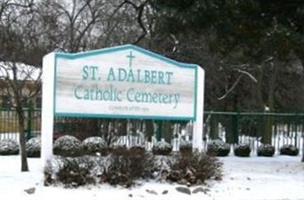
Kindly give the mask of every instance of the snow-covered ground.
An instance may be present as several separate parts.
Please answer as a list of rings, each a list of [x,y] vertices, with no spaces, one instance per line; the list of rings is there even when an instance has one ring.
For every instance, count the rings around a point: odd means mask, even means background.
[[[206,194],[202,192],[190,195],[178,192],[175,188],[179,185],[151,182],[129,189],[118,187],[115,188],[108,185],[94,186],[89,186],[76,189],[65,189],[62,187],[44,187],[42,183],[42,177],[40,165],[41,163],[40,159],[29,159],[30,172],[20,173],[20,161],[19,156],[0,156],[0,200],[45,200],[50,199],[55,200],[68,199],[79,200],[100,200],[104,199],[111,200],[138,199],[169,200],[192,199],[209,200],[213,199],[218,200],[224,199],[239,200],[249,199],[260,200],[272,199],[281,200],[304,200],[304,163],[300,162],[300,157],[276,156],[272,158],[250,157],[252,158],[240,158],[232,156],[220,159],[224,162],[224,175],[223,180],[219,182],[215,181],[209,182],[209,190]],[[23,190],[35,187],[35,191],[32,195],[27,193]],[[192,191],[198,187],[190,187]],[[167,195],[162,193],[167,190]],[[201,187],[206,188],[206,186]]]

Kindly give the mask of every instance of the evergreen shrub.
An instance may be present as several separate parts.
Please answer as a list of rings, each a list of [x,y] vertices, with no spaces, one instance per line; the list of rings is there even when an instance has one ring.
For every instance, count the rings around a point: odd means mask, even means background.
[[[243,157],[249,157],[251,152],[251,148],[250,148],[249,144],[238,144],[240,145],[236,145],[234,148],[234,153],[236,156]]]
[[[211,156],[219,156],[221,157],[228,156],[230,152],[230,145],[226,143],[221,140],[217,139],[218,140],[214,140],[208,143],[207,148],[207,154]]]
[[[55,141],[53,151],[55,155],[59,155],[68,157],[72,157],[79,156],[83,153],[82,150],[82,146],[81,141],[76,138],[76,137],[68,135],[67,135],[60,137]]]

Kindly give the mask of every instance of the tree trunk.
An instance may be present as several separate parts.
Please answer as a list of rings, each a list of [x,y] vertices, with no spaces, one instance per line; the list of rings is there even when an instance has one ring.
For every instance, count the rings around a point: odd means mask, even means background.
[[[161,126],[162,130],[162,138],[166,140],[165,141],[169,143],[170,145],[172,137],[172,135],[173,131],[171,127],[171,122],[169,121],[163,121],[162,128]]]
[[[211,115],[210,124],[210,137],[212,140],[220,138],[219,137],[218,122],[218,120],[216,116],[217,115]]]
[[[154,128],[153,121],[151,120],[145,120],[146,129],[145,131],[145,135],[146,139],[150,142],[152,141],[152,137],[154,134]]]
[[[274,95],[275,85],[277,73],[277,68],[278,68],[276,63],[271,63],[272,71],[272,73],[270,73],[269,85],[268,96],[268,102],[269,112],[273,112],[274,108]],[[272,131],[273,117],[271,116],[266,116],[265,123],[265,129],[263,137],[263,144],[271,144],[272,140]]]
[[[27,159],[26,144],[25,127],[25,123],[24,125],[25,120],[24,113],[22,109],[20,107],[16,109],[18,117],[19,133],[19,142],[20,146],[21,164],[21,170],[22,172],[29,171]]]
[[[256,95],[258,111],[263,112],[264,112],[265,108],[265,103],[263,99],[263,85],[264,69],[262,68],[266,67],[262,64],[256,68],[257,70],[257,86]],[[264,118],[261,117],[261,118],[257,120],[257,124],[256,124],[255,128],[257,131],[257,135],[258,137],[262,137],[264,136],[265,128]]]
[[[122,120],[119,120],[118,135],[121,136],[126,136],[128,131],[127,128],[128,130],[127,126],[128,128],[127,123],[129,122],[125,119],[121,119]]]

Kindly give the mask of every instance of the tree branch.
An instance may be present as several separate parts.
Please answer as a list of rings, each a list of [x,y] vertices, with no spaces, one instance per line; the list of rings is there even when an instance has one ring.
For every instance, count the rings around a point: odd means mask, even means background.
[[[228,96],[234,89],[238,84],[240,81],[243,75],[241,74],[230,88],[223,96],[217,98],[218,100],[222,100]]]
[[[253,75],[246,71],[238,69],[235,69],[236,71],[247,76],[253,81],[256,83],[259,82],[257,80]]]

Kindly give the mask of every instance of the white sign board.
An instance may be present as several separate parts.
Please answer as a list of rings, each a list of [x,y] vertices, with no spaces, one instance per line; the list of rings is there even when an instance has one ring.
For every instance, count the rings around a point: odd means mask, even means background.
[[[53,116],[87,117],[110,118],[164,119],[173,120],[190,120],[194,121],[194,132],[201,132],[199,137],[201,138],[202,130],[202,121],[204,85],[204,71],[197,65],[181,63],[162,56],[133,45],[126,45],[116,47],[72,54],[68,53],[52,53],[45,56],[43,64],[42,135],[42,145],[52,145],[49,141],[53,133]],[[50,135],[45,141],[43,135]],[[45,156],[47,157],[52,154],[48,152]],[[202,144],[193,144],[198,147]]]
[[[167,119],[195,120],[197,69],[196,65],[190,65],[182,64],[166,59],[155,54],[134,46],[125,46],[124,48],[95,51],[84,54],[57,54],[55,58],[56,65],[55,100],[55,115],[72,116],[97,117],[132,118]]]

